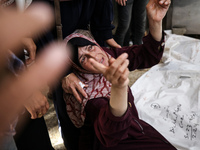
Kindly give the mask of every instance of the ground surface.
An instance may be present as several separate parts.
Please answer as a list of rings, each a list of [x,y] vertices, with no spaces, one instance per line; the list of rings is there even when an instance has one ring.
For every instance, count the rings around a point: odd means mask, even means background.
[[[56,150],[66,150],[66,149],[63,144],[63,142],[58,129],[58,124],[56,115],[52,100],[49,100],[50,106],[49,110],[45,116],[44,116],[45,118],[49,133],[52,144],[55,149]],[[139,70],[133,71],[131,72],[129,77],[130,79],[130,85],[129,83],[130,87],[141,75],[147,71],[147,69],[143,70]]]

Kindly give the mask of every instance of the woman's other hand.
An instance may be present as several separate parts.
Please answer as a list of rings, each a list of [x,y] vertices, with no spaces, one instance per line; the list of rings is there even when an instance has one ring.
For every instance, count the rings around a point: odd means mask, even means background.
[[[147,11],[147,12],[149,19],[153,19],[151,20],[158,22],[162,21],[162,20],[166,14],[170,5],[171,1],[172,0],[149,0],[149,2],[146,7]]]
[[[170,5],[171,1],[172,0],[149,0],[149,2],[146,7],[147,11],[147,15],[149,20],[149,30],[152,36],[156,41],[160,41],[162,38],[162,21],[166,14]]]

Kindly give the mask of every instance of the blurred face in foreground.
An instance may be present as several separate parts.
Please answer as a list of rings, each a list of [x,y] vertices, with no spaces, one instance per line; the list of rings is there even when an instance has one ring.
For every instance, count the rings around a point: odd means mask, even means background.
[[[106,53],[101,49],[97,46],[88,45],[83,47],[78,47],[78,58],[81,65],[84,69],[91,72],[92,73],[100,73],[97,69],[93,67],[93,66],[89,60],[89,58],[92,58],[98,62],[106,66],[107,66],[110,64],[108,63],[109,59]]]

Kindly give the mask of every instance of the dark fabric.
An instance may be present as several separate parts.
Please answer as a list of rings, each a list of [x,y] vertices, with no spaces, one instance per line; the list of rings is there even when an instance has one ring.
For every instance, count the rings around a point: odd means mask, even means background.
[[[20,116],[19,119],[18,123],[16,127],[16,134],[14,137],[18,150],[54,150],[54,148],[52,147],[48,132],[44,118],[44,117],[36,119],[30,119],[31,117],[29,113],[27,111],[26,113]]]
[[[57,99],[55,100],[54,101],[54,105],[57,115],[59,123],[59,124],[61,127],[62,136],[64,143],[64,144],[67,149],[68,150],[78,150],[79,143],[80,129],[76,128],[73,124],[68,116],[66,109],[66,105],[64,100],[63,97],[63,90],[61,84],[59,84],[56,89],[55,91],[54,89],[53,97]]]
[[[42,49],[47,45],[53,41],[54,41],[54,31],[52,28],[52,30],[45,33],[38,38],[34,39],[34,41],[36,45],[37,49],[36,53],[37,55],[41,53]]]
[[[102,43],[103,45],[105,40],[112,38],[112,29],[114,29],[114,27],[111,23],[113,19],[113,14],[112,1],[110,0],[80,0],[76,1],[60,1],[61,18],[63,37],[64,38],[75,31],[77,29],[87,29],[91,28],[96,41],[100,44]]]
[[[165,33],[163,32],[162,36],[162,40],[159,42],[154,40],[151,34],[150,33],[145,37],[143,39],[143,43],[145,44],[139,45],[127,46],[119,49],[117,48],[104,48],[104,50],[116,58],[123,53],[128,53],[128,58],[130,61],[129,66],[129,70],[132,71],[136,69],[142,69],[151,67],[156,64],[159,63],[160,59],[162,56],[164,48],[164,45],[161,46],[161,45],[164,41],[164,37]]]
[[[115,2],[117,6],[115,7],[117,12],[118,25],[116,29],[116,31],[114,37],[115,40],[119,45],[124,46],[125,46],[124,44],[125,36],[129,28],[129,26],[131,22],[131,17],[133,2],[135,0],[129,0],[126,2],[126,6],[122,6],[117,3],[118,2]]]
[[[24,71],[25,67],[24,62],[18,58],[15,54],[11,54],[11,58],[8,59],[8,68],[14,75],[18,75],[18,73]]]
[[[112,33],[112,29],[114,29],[114,25],[110,23],[113,21],[113,9],[112,0],[96,0],[95,8],[90,21],[90,28],[93,35],[95,39],[100,46],[106,46],[104,41],[109,39],[113,38]]]
[[[153,150],[158,149],[167,150],[174,149],[168,141],[164,138],[153,128],[141,120],[139,120],[136,109],[133,103],[133,97],[131,93],[129,91],[129,101],[131,104],[123,117],[117,117],[113,116],[109,109],[108,102],[109,101],[105,98],[100,98],[89,101],[86,107],[86,111],[91,112],[91,111],[94,113],[89,113],[88,117],[92,120],[95,125],[95,130],[98,137],[99,138],[96,137],[94,142],[93,149],[98,150],[122,150],[120,149],[126,150],[139,149],[137,150],[144,149]],[[94,119],[97,118],[99,119]]]
[[[132,94],[129,89],[128,97],[129,105],[127,112],[121,117],[116,117],[111,113],[109,108],[108,99],[104,98],[97,98],[92,100],[88,102],[85,109],[91,124],[94,124],[95,134],[98,136],[94,138],[93,150],[134,150],[171,150],[175,150],[175,148],[158,132],[151,126],[145,122],[139,119],[134,103],[134,99]],[[82,148],[81,148],[81,150],[87,150]],[[93,136],[91,133],[91,137]],[[86,149],[90,149],[89,147]]]
[[[142,38],[144,35],[146,24],[146,6],[148,2],[148,0],[129,0],[126,2],[126,6],[122,6],[118,4],[117,5],[116,11],[118,12],[118,26],[116,30],[114,38],[118,44],[119,43],[122,46],[129,46],[130,36],[133,43],[133,45],[137,45],[142,44]],[[131,35],[129,34],[132,33]]]
[[[83,38],[79,37],[75,37],[75,38],[69,40],[68,43],[72,44],[73,46],[82,47],[89,45],[97,45],[95,44],[94,43],[87,40]]]

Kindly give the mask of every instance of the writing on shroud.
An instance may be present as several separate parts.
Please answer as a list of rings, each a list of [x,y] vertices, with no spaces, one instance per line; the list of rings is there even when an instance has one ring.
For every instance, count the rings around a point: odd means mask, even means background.
[[[182,106],[183,105],[179,104],[175,106],[166,106],[162,108],[159,104],[155,103],[154,103],[150,106],[154,109],[162,109],[162,115],[164,120],[169,122],[169,121],[171,122],[171,126],[169,128],[169,132],[173,134],[176,134],[176,131],[181,128],[184,132],[183,138],[190,140],[193,140],[197,138],[197,133],[199,126],[198,120],[199,118],[199,114],[193,111],[189,112],[191,113],[184,114],[182,110]]]

